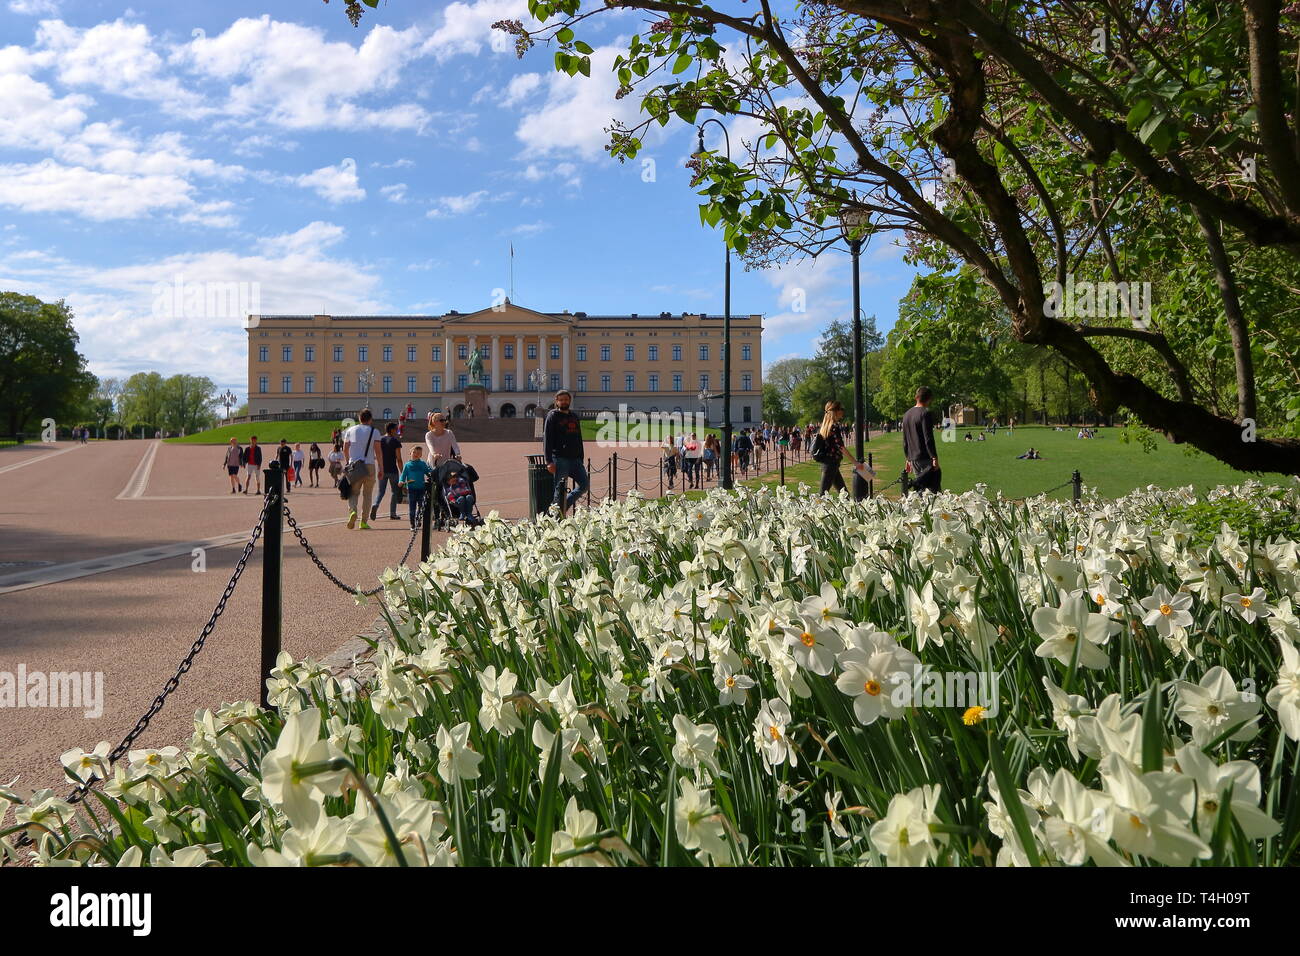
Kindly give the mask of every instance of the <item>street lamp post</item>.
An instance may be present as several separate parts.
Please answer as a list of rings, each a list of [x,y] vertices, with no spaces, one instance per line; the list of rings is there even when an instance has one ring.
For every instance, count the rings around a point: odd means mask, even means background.
[[[853,365],[853,388],[855,456],[860,463],[865,460],[865,416],[862,376],[863,349],[860,298],[860,284],[859,261],[863,238],[870,226],[870,213],[860,208],[849,206],[840,211],[840,219],[843,232],[849,244],[852,256],[853,290],[853,334],[852,343]],[[867,495],[867,482],[855,468],[853,483],[853,496],[855,500],[863,500]]]
[[[728,489],[733,488],[733,477],[731,467],[732,430],[731,421],[731,292],[730,247],[726,246],[724,273],[723,377],[723,386],[721,488]],[[705,153],[703,129],[709,123],[715,123],[722,130],[728,161],[730,157],[729,135],[726,126],[715,118],[708,118],[698,127],[698,151],[701,156]]]
[[[365,394],[365,408],[370,408],[370,392],[375,380],[375,375],[371,369],[365,368],[359,375],[359,382],[364,390]]]
[[[230,417],[230,409],[232,405],[238,404],[238,397],[228,388],[223,395],[218,396],[217,401],[225,406],[226,413],[225,417],[227,421]]]

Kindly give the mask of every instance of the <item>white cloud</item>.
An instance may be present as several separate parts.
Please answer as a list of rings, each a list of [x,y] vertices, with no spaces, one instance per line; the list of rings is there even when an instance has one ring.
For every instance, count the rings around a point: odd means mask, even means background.
[[[475,210],[491,194],[486,190],[479,190],[465,195],[439,197],[436,201],[437,205],[426,214],[430,218],[439,218],[452,215],[461,215]]]
[[[431,34],[423,44],[420,52],[433,55],[437,61],[441,62],[457,54],[478,55],[485,46],[495,53],[514,52],[514,39],[501,31],[491,29],[491,23],[505,19],[529,20],[527,0],[479,0],[469,3],[456,1],[446,6],[442,25]]]
[[[412,167],[416,164],[412,160],[405,158],[400,158],[390,163],[371,162],[371,168],[390,169],[407,168]]]
[[[323,199],[336,204],[364,199],[366,192],[359,184],[355,159],[346,158],[337,166],[327,166],[297,177],[295,181],[297,185],[314,189]]]
[[[70,212],[96,221],[139,218],[156,210],[177,209],[188,212],[194,207],[190,184],[175,175],[155,175],[139,176],[94,171],[78,166],[69,167],[47,159],[35,164],[0,165],[0,204],[17,208],[29,213]]]
[[[76,94],[60,97],[56,96],[47,85],[21,73],[0,71],[0,146],[24,149],[48,150],[60,144],[67,135],[80,128],[87,118],[85,110],[94,103],[89,96]]]
[[[542,166],[536,163],[529,163],[524,169],[522,174],[525,179],[531,182],[539,182],[547,178],[553,177],[565,180],[565,184],[572,187],[579,187],[582,181],[575,164],[570,162],[561,162],[549,167]]]
[[[166,74],[164,59],[153,49],[154,40],[145,24],[131,24],[120,19],[110,23],[106,22],[87,29],[73,27],[60,20],[42,21],[37,32],[37,47],[54,55],[50,64],[64,85],[93,87],[114,95],[156,101],[172,113],[185,112],[190,118],[206,113],[201,96],[184,88],[176,77]]]
[[[389,201],[395,203],[405,203],[407,200],[406,194],[407,186],[404,182],[381,187],[380,192]]]
[[[609,138],[605,130],[615,118],[633,127],[644,119],[636,97],[615,98],[619,80],[611,68],[614,57],[627,51],[625,46],[610,45],[596,48],[591,55],[592,67],[590,77],[551,73],[544,79],[545,101],[540,105],[530,105],[516,128],[516,136],[524,145],[524,157],[530,158],[561,153],[575,154],[586,160],[603,159]],[[666,135],[657,124],[651,124],[643,138],[647,145],[664,142]]]
[[[763,278],[777,290],[777,304],[783,311],[768,315],[764,322],[764,336],[775,336],[801,332],[812,333],[823,328],[836,318],[844,318],[845,311],[852,313],[851,300],[846,294],[851,280],[843,258],[826,257],[818,260],[808,259],[781,264],[762,270]]]
[[[507,85],[498,105],[504,107],[513,107],[531,96],[541,88],[542,76],[537,73],[527,73],[513,77]]]
[[[201,373],[221,382],[242,383],[247,375],[247,338],[243,316],[204,316],[171,309],[171,290],[178,276],[185,283],[255,283],[261,313],[382,314],[393,307],[378,296],[380,278],[356,262],[329,255],[327,250],[345,238],[342,228],[329,223],[314,222],[293,233],[270,237],[256,244],[255,250],[215,250],[185,253],[127,266],[106,269],[60,259],[36,261],[0,255],[0,285],[19,286],[49,301],[64,296],[72,306],[83,352],[90,358],[91,371],[99,375],[125,375],[152,368],[166,374],[180,372]]]
[[[399,32],[382,24],[371,28],[359,47],[347,42],[327,41],[322,30],[273,20],[267,14],[257,19],[241,18],[216,37],[199,36],[174,53],[172,59],[203,76],[230,84],[222,112],[242,120],[258,119],[293,129],[357,128],[422,129],[431,116],[414,102],[378,107],[359,106],[358,100],[397,89],[404,66],[419,54],[422,33],[415,26]]]
[[[528,236],[537,234],[550,228],[550,224],[542,221],[521,224],[507,230],[507,234],[512,235]]]
[[[44,16],[57,16],[59,12],[59,3],[55,0],[10,0],[7,6],[10,12],[21,15]]]

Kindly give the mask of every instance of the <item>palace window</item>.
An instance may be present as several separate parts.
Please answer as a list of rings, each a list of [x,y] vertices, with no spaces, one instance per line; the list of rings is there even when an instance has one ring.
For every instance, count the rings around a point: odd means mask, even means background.
[[[649,375],[648,382],[649,391],[656,392],[659,390],[659,378],[658,374],[652,374]]]
[[[304,393],[310,394],[314,392],[315,377],[311,375],[306,375],[304,379]]]
[[[358,351],[358,362],[364,362],[368,361],[368,346],[358,346],[357,353]]]
[[[699,361],[709,361],[709,345],[699,345]]]
[[[752,390],[752,375],[749,373],[743,373],[741,376],[741,389],[744,391],[748,391]]]
[[[282,393],[292,393],[292,375],[284,375],[282,378]]]
[[[635,374],[625,374],[625,391],[631,392],[635,390]]]
[[[339,375],[334,375],[332,378],[332,389],[334,393],[341,393],[343,390],[343,376]]]
[[[292,362],[292,353],[293,351],[292,346],[282,346],[282,362]]]
[[[442,346],[434,345],[431,353],[432,361],[437,362],[442,361]]]
[[[630,362],[635,360],[635,346],[631,345],[627,345],[625,348],[625,360]]]
[[[659,356],[659,350],[657,345],[650,345],[648,348],[648,357],[650,361],[657,361]]]
[[[344,346],[333,346],[333,362],[340,362],[344,361]]]
[[[537,359],[538,355],[538,347],[536,343],[531,343],[527,345],[527,358],[531,360]]]
[[[748,344],[742,344],[742,360],[747,361],[751,360],[752,346]]]
[[[587,348],[585,345],[577,346],[576,353],[576,361],[583,362],[587,361]]]
[[[389,345],[384,345],[382,351],[382,357],[384,362],[391,362],[393,359],[393,348]]]
[[[682,349],[681,345],[672,345],[672,361],[682,361]]]
[[[407,375],[407,392],[413,393],[417,391],[417,379],[415,375]]]
[[[601,392],[607,392],[611,391],[611,377],[608,373],[601,376]]]
[[[672,379],[673,391],[678,392],[682,391],[683,377],[680,373],[673,375]]]
[[[259,362],[267,362],[269,359],[269,348],[265,346],[259,347],[258,358]]]
[[[434,393],[440,393],[442,390],[442,376],[437,374],[431,375],[431,391]]]
[[[385,375],[382,379],[382,391],[385,393],[391,393],[392,389],[392,375]]]
[[[259,393],[265,393],[269,391],[268,381],[269,381],[267,376],[260,376],[258,379],[258,389]]]
[[[577,377],[577,390],[584,393],[587,389],[587,374],[579,374]]]
[[[413,363],[417,361],[417,346],[407,346],[407,361]]]
[[[315,346],[305,346],[304,353],[305,361],[310,362],[314,362],[315,358]]]
[[[600,349],[600,360],[604,362],[610,361],[611,357],[611,347],[608,345],[602,345]]]
[[[460,344],[457,346],[458,356],[459,360],[466,360],[468,357],[468,346],[465,344]]]

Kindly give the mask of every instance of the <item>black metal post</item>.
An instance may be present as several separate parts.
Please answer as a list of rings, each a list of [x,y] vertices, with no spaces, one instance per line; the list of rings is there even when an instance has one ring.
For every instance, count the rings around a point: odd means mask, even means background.
[[[426,489],[421,528],[420,563],[427,561],[431,553],[432,511],[433,513],[432,498],[433,491],[432,482],[428,482],[430,486]]]
[[[610,476],[609,483],[611,501],[618,501],[617,476],[618,459],[617,452],[613,452],[611,458],[610,468],[609,470]]]
[[[263,708],[269,708],[267,683],[281,649],[282,618],[283,512],[283,475],[278,460],[272,460],[268,468],[264,469],[267,512],[263,528],[263,561],[260,690],[259,699]]]
[[[909,493],[911,483],[910,478],[910,474],[905,467],[902,472],[900,483],[901,492],[900,493],[902,497]]]
[[[865,414],[862,387],[862,323],[861,319],[859,262],[861,247],[861,239],[850,239],[852,258],[853,284],[853,325],[852,342],[853,364],[853,390],[855,453],[855,460],[861,462],[864,458],[864,420]],[[853,480],[853,498],[860,501],[865,498],[868,492],[866,480],[855,469]]]
[[[663,498],[664,492],[664,486],[663,482],[664,472],[664,460],[661,456],[659,463],[659,496]]]
[[[729,246],[725,246],[724,275],[723,375],[722,452],[723,459],[719,473],[722,488],[729,490],[734,487],[734,476],[731,469],[732,428],[731,417],[731,259]],[[730,158],[729,133],[725,124],[714,118],[708,118],[698,128],[698,150],[701,155],[705,152],[703,129],[709,122],[717,124],[723,133],[728,162]]]
[[[589,457],[587,460],[587,471],[588,479],[587,494],[586,493],[588,509],[591,507],[591,486],[592,462]]]
[[[639,490],[639,458],[634,458],[634,489]]]
[[[1072,500],[1077,505],[1081,500],[1081,475],[1079,471],[1075,470],[1072,475]]]
[[[873,453],[867,453],[867,463],[868,467],[874,475],[873,458]],[[874,497],[874,479],[868,482],[868,494],[870,497]]]
[[[783,487],[785,484],[785,454],[784,450],[781,450],[780,455],[780,481]]]

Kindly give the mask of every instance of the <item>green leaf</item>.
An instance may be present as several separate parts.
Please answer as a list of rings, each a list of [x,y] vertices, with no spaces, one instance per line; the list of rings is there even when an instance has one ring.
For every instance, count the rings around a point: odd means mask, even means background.
[[[590,45],[583,41],[579,40],[574,44],[574,48],[580,53],[588,55],[592,53],[593,49]]]
[[[993,734],[989,733],[988,737],[990,762],[1004,806],[1011,819],[1020,843],[1032,867],[1040,866],[1036,844],[1015,783],[1007,766],[1004,755]]]
[[[561,765],[562,730],[556,728],[548,760],[545,777],[539,797],[533,858],[533,866],[550,866],[551,845],[555,821],[555,810]]]
[[[1143,773],[1163,771],[1164,759],[1163,701],[1160,692],[1159,681],[1153,683],[1148,694],[1147,702],[1143,710],[1142,733],[1142,757]]]
[[[572,29],[568,27],[564,27],[557,32],[556,37],[557,41],[562,44],[568,44],[574,39],[574,33]]]
[[[672,68],[673,75],[679,74],[685,70],[691,65],[693,58],[689,53],[683,52],[676,59]]]

